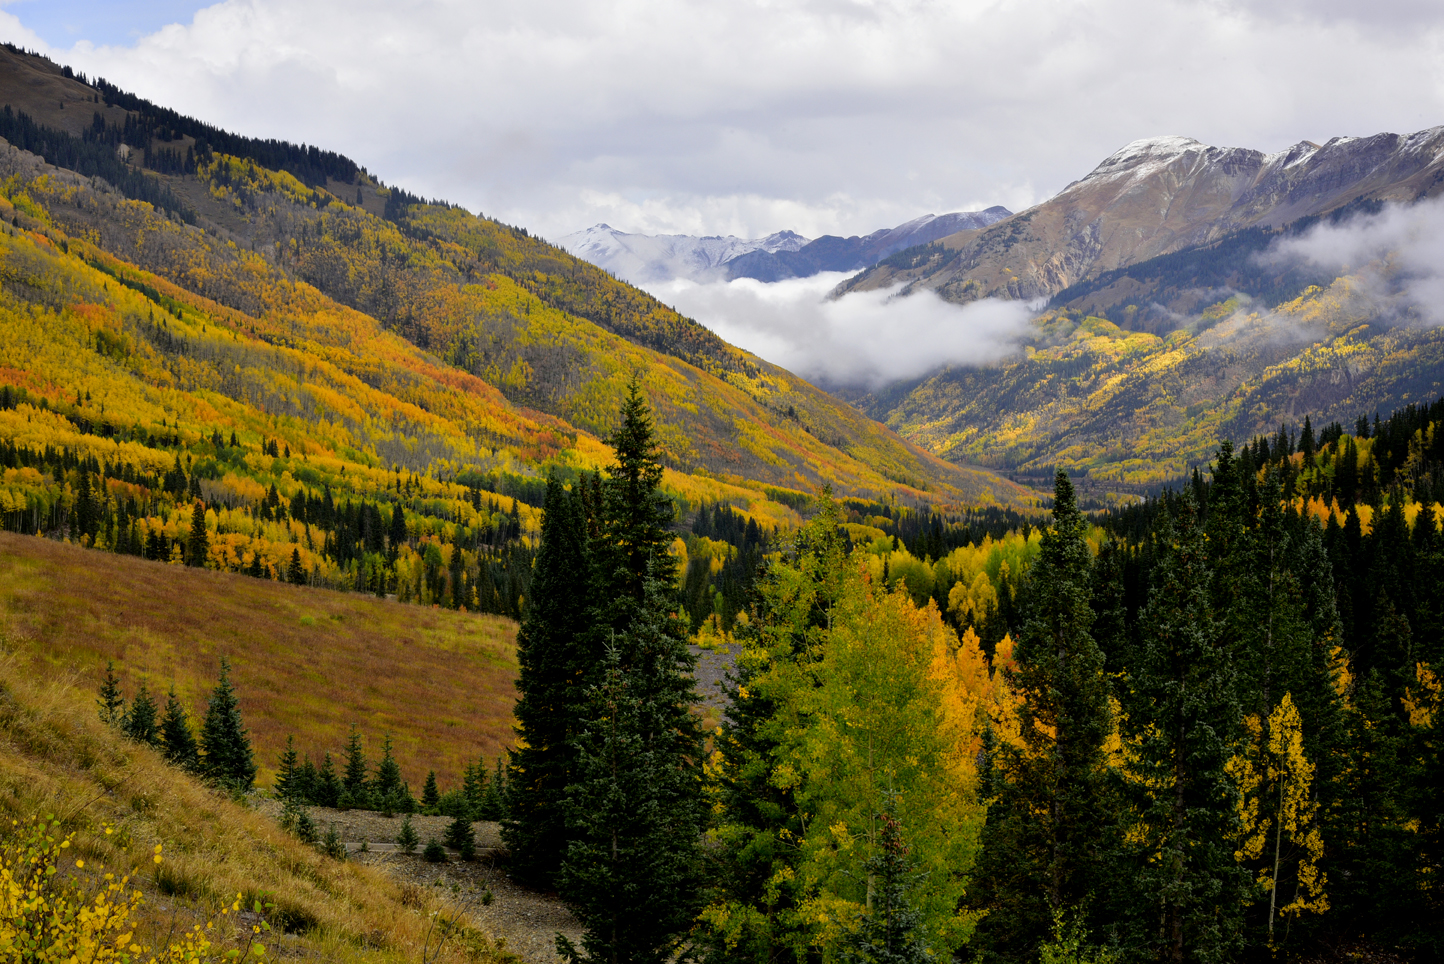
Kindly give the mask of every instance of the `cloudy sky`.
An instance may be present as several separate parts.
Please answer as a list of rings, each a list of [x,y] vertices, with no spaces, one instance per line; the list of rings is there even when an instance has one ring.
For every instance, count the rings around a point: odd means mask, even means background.
[[[0,0],[0,35],[153,99],[242,132],[321,144],[349,154],[382,178],[555,237],[601,221],[631,231],[761,235],[789,227],[807,235],[863,233],[922,214],[1003,204],[1016,210],[1051,195],[1132,138],[1176,132],[1221,145],[1277,150],[1300,140],[1421,129],[1444,121],[1444,14],[1431,0],[726,0],[223,0]]]

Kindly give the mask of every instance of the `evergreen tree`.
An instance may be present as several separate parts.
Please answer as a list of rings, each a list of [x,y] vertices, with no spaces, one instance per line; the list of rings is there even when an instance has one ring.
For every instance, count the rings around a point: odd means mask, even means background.
[[[477,819],[488,821],[506,821],[511,815],[509,803],[511,796],[507,779],[507,770],[502,758],[498,757],[491,779],[485,785],[481,804],[477,812]]]
[[[124,710],[125,700],[122,694],[118,680],[115,675],[113,661],[108,661],[106,674],[99,692],[98,706],[100,719],[109,726],[121,726],[125,720]]]
[[[598,601],[608,616],[605,625],[620,632],[631,618],[631,609],[644,599],[648,578],[671,579],[675,565],[668,551],[674,537],[669,529],[674,517],[673,505],[660,488],[663,472],[658,458],[651,414],[641,394],[639,379],[634,375],[627,385],[627,396],[621,408],[621,425],[609,440],[614,450],[615,463],[608,469],[603,485],[601,533],[594,555],[600,573]]]
[[[189,717],[172,684],[169,691],[166,706],[160,724],[160,734],[163,754],[169,763],[191,772],[198,772],[200,763],[198,744],[190,726]]]
[[[369,794],[368,770],[361,739],[357,728],[353,724],[349,738],[342,780],[342,789],[351,806],[363,808],[367,805]]]
[[[470,861],[476,858],[475,838],[470,815],[464,814],[454,818],[448,826],[444,839],[444,845],[456,851],[459,857],[464,860]]]
[[[1132,833],[1147,855],[1137,877],[1160,915],[1140,928],[1142,938],[1162,960],[1211,963],[1226,960],[1238,951],[1248,880],[1233,856],[1239,833],[1238,790],[1227,769],[1239,731],[1240,711],[1234,689],[1234,672],[1226,650],[1220,644],[1218,622],[1212,606],[1208,552],[1192,493],[1187,491],[1159,521],[1159,552],[1147,605],[1142,615],[1144,645],[1132,679],[1135,691],[1127,724],[1137,753],[1130,768],[1141,794],[1140,821]]]
[[[243,791],[251,789],[256,773],[250,742],[240,714],[238,701],[230,680],[230,668],[228,660],[222,656],[219,679],[212,693],[201,729],[200,744],[203,775],[209,779],[226,786]]]
[[[157,717],[157,708],[143,681],[130,707],[125,715],[122,728],[128,737],[139,742],[154,746],[159,743],[160,732]]]
[[[399,799],[402,788],[401,772],[398,764],[394,758],[392,740],[389,734],[384,738],[383,753],[383,758],[378,766],[374,785],[376,795],[384,799],[394,797]]]
[[[571,961],[662,963],[672,959],[696,915],[700,838],[705,816],[700,767],[702,747],[697,723],[689,708],[695,700],[690,672],[695,660],[687,649],[685,631],[671,611],[669,595],[653,560],[651,577],[643,582],[643,597],[628,632],[616,635],[604,658],[602,679],[587,702],[590,724],[578,737],[578,776],[567,791],[568,849],[557,877],[559,892],[585,927],[581,952],[559,935],[558,952]]]
[[[907,845],[903,840],[899,821],[890,809],[880,814],[879,853],[868,860],[867,871],[877,882],[870,912],[861,917],[858,928],[847,936],[840,959],[846,964],[932,964],[937,960],[928,947],[921,917],[909,904],[907,892],[914,870]]]
[[[583,692],[595,663],[588,631],[590,605],[588,540],[579,496],[568,494],[553,474],[548,479],[542,517],[541,538],[532,581],[531,598],[517,636],[518,679],[517,730],[524,742],[511,756],[510,818],[501,827],[515,873],[523,879],[541,883],[549,880],[560,864],[566,848],[565,817],[561,807],[565,789],[574,779],[575,749],[572,743],[579,731],[579,708],[585,703]]]
[[[203,503],[197,499],[193,506],[190,535],[187,545],[186,560],[187,565],[195,567],[205,567],[208,559],[208,537],[205,517],[206,511]]]
[[[286,748],[279,758],[277,768],[277,777],[274,787],[277,798],[286,801],[303,799],[300,789],[301,772],[298,763],[298,755],[294,747],[294,738],[288,735]]]
[[[440,798],[434,770],[429,771],[423,789],[423,794],[421,800],[421,804],[428,812],[432,810],[438,805]]]
[[[344,791],[340,780],[337,775],[331,755],[327,751],[324,755],[322,763],[318,769],[313,794],[313,799],[316,805],[331,808],[337,807]]]
[[[295,547],[287,571],[287,578],[289,582],[296,585],[300,585],[306,583],[306,573],[303,567],[299,553],[299,548]]]
[[[487,767],[484,758],[466,766],[463,776],[463,782],[462,793],[468,803],[473,814],[479,814],[485,805],[489,780]]]
[[[1014,652],[1018,669],[1007,672],[1010,685],[1017,697],[1021,746],[1000,747],[997,766],[1004,775],[985,830],[985,853],[979,871],[980,889],[990,909],[981,926],[982,943],[1003,956],[1033,958],[1037,937],[1046,934],[1055,911],[1080,907],[1101,884],[1103,856],[1111,850],[1113,825],[1104,788],[1105,770],[1103,743],[1113,730],[1103,655],[1093,638],[1090,577],[1091,554],[1085,538],[1089,525],[1078,510],[1071,481],[1060,469],[1055,480],[1053,525],[1043,533],[1039,557],[1032,569],[1031,612]]]
[[[396,839],[396,843],[401,851],[408,855],[414,854],[419,843],[419,838],[412,824],[411,818],[409,814],[404,817]]]

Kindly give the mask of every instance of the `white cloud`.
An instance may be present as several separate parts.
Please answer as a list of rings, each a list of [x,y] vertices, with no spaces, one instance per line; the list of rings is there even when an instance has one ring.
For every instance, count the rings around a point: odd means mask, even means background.
[[[751,279],[705,284],[680,280],[647,286],[654,295],[717,332],[722,338],[800,375],[826,384],[875,388],[892,381],[918,377],[950,364],[971,365],[989,363],[1012,353],[1031,332],[1031,310],[1021,302],[987,300],[960,307],[941,300],[930,290],[899,298],[888,291],[855,292],[834,300],[828,295],[846,274],[829,273],[806,278],[766,284]]]
[[[1344,274],[1354,274],[1361,286],[1359,296],[1374,300],[1377,309],[1397,322],[1444,325],[1444,198],[1434,198],[1411,205],[1389,205],[1377,214],[1357,216],[1338,224],[1320,223],[1298,237],[1284,239],[1270,247],[1269,258],[1302,258]]]
[[[1444,121],[1444,17],[1429,0],[1385,0],[1369,30],[1347,0],[1288,0],[1282,7],[1256,0],[614,0],[226,0],[128,46],[50,50],[57,59],[198,117],[255,135],[282,137],[342,150],[387,179],[555,237],[603,220],[625,230],[761,236],[788,227],[807,235],[864,233],[923,214],[1004,205],[1016,210],[1049,195],[1129,140],[1158,133],[1178,133],[1221,145],[1278,149],[1303,139],[1421,129]],[[0,36],[34,46],[23,25],[26,4],[0,11]]]

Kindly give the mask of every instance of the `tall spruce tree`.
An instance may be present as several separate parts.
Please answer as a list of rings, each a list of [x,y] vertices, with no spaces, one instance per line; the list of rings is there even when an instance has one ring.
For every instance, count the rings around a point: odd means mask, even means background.
[[[1215,964],[1233,957],[1241,943],[1242,915],[1250,881],[1233,856],[1239,833],[1239,792],[1227,769],[1241,726],[1230,655],[1219,639],[1219,622],[1213,607],[1207,546],[1192,493],[1187,491],[1159,521],[1159,551],[1147,605],[1141,616],[1144,642],[1134,674],[1128,733],[1135,750],[1131,763],[1141,817],[1132,834],[1144,853],[1138,877],[1158,915],[1139,929],[1143,940],[1161,960]]]
[[[286,748],[278,759],[276,781],[274,787],[276,797],[284,801],[300,800],[300,771],[297,752],[294,746],[294,736],[288,736]]]
[[[558,952],[571,961],[643,964],[661,964],[674,958],[696,914],[701,835],[706,810],[702,794],[702,736],[690,708],[695,698],[690,671],[695,661],[687,648],[685,631],[671,609],[669,587],[655,576],[643,582],[643,600],[628,632],[616,635],[603,660],[603,677],[588,699],[589,725],[575,740],[579,753],[576,778],[568,789],[566,801],[568,848],[557,877],[559,892],[585,927],[581,951],[559,935]]]
[[[402,777],[400,768],[394,756],[392,737],[388,733],[384,738],[382,759],[377,767],[374,785],[376,795],[383,799],[393,796],[399,798],[402,790]]]
[[[690,708],[696,700],[691,673],[696,661],[686,646],[687,630],[675,614],[675,564],[668,552],[673,508],[660,489],[662,476],[649,412],[634,375],[621,409],[621,425],[611,439],[616,458],[602,486],[601,518],[593,548],[593,600],[589,646],[605,653],[600,676],[593,672],[584,721],[573,741],[577,763],[566,790],[566,850],[556,877],[559,891],[585,925],[584,955],[562,938],[558,949],[573,961],[669,961],[689,928],[697,908],[699,840],[705,814],[701,774],[702,748],[699,726]]]
[[[180,701],[172,683],[160,725],[160,735],[163,754],[169,763],[191,772],[198,772],[200,763],[198,744],[191,728],[187,712]]]
[[[1042,535],[1039,557],[1031,569],[1030,613],[1014,652],[1018,667],[1006,673],[1017,698],[1021,746],[1001,745],[996,764],[1002,776],[985,831],[985,852],[978,877],[989,911],[981,926],[981,943],[1004,958],[1031,960],[1056,911],[1079,909],[1100,886],[1105,855],[1111,852],[1115,827],[1105,789],[1104,741],[1111,734],[1112,722],[1103,655],[1093,637],[1090,576],[1091,554],[1085,538],[1089,524],[1078,510],[1072,484],[1061,469],[1056,476],[1052,525]]]
[[[564,791],[574,778],[576,750],[572,742],[580,731],[580,709],[585,703],[585,688],[597,661],[592,645],[597,637],[589,631],[591,603],[588,539],[580,492],[569,494],[553,474],[547,481],[539,546],[528,605],[517,639],[519,697],[514,711],[522,746],[511,754],[510,816],[501,827],[515,874],[538,884],[548,881],[559,867],[566,848],[565,816],[562,807]]]
[[[234,789],[246,791],[251,788],[257,771],[250,742],[240,713],[238,700],[230,680],[230,665],[226,658],[222,656],[219,678],[209,700],[206,715],[202,724],[200,743],[202,765],[201,772],[207,779]]]
[[[209,553],[205,505],[199,500],[195,500],[193,507],[190,534],[186,549],[186,564],[195,567],[205,567],[207,562]]]

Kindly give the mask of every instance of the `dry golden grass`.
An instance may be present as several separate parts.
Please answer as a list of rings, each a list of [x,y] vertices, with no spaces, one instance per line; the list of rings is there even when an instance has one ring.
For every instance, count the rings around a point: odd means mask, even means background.
[[[402,605],[361,595],[285,585],[238,575],[178,567],[0,532],[0,617],[6,618],[14,646],[57,675],[76,673],[79,687],[93,693],[112,659],[129,695],[144,678],[162,705],[171,681],[194,715],[202,713],[222,655],[228,657],[259,765],[270,769],[291,733],[300,751],[319,761],[321,752],[342,750],[353,723],[363,732],[372,764],[380,758],[382,734],[390,733],[406,779],[418,795],[428,770],[435,769],[443,785],[458,781],[464,765],[480,756],[493,757],[512,742],[516,623],[503,618]]]
[[[257,897],[275,906],[268,915],[273,931],[263,937],[269,957],[375,962],[430,961],[439,939],[428,915],[445,907],[437,893],[397,884],[372,869],[326,858],[280,831],[270,820],[213,792],[164,763],[154,751],[128,741],[96,720],[91,694],[68,676],[58,676],[25,654],[12,651],[0,656],[0,841],[11,831],[11,821],[53,814],[76,836],[75,847],[66,853],[85,860],[87,874],[139,870],[135,878],[146,898],[137,932],[138,943],[159,948],[197,922],[214,919],[221,951],[244,943],[244,929],[252,922],[221,911],[243,894],[246,907]],[[484,934],[465,928],[441,945],[438,961],[508,961]],[[156,845],[163,846],[164,861],[157,867],[150,858]]]

